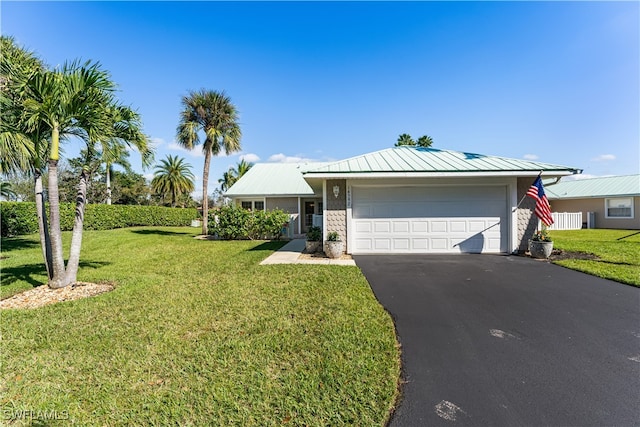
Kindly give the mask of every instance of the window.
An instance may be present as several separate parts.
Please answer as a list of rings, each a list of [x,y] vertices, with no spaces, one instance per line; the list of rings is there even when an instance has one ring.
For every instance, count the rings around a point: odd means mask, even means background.
[[[257,201],[241,201],[241,207],[244,209],[254,211],[260,211],[264,210],[264,201],[259,200],[261,201],[255,200]]]
[[[633,198],[610,198],[605,200],[605,214],[606,218],[633,218]]]

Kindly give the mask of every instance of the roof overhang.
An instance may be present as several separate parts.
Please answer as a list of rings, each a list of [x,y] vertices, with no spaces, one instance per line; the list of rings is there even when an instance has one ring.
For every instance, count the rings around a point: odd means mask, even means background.
[[[544,177],[561,177],[575,174],[576,170],[565,170],[527,171],[485,171],[451,172],[446,171],[438,172],[307,172],[303,174],[305,179],[317,178],[322,179],[351,179],[402,178],[463,178],[486,177],[536,177],[541,174]]]

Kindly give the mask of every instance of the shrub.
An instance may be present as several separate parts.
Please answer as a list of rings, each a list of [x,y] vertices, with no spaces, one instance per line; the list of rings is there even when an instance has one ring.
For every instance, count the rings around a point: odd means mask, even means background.
[[[289,215],[281,210],[262,211],[252,212],[234,205],[222,207],[218,210],[211,213],[209,219],[209,230],[210,234],[219,236],[218,238],[227,240],[248,239],[278,239],[281,234],[282,228],[289,219]]]
[[[330,232],[329,232],[327,236],[327,241],[339,241],[341,240],[339,235],[338,232],[334,231]]]
[[[185,226],[198,217],[197,209],[186,209],[155,206],[119,205],[90,204],[85,206],[84,230],[103,230],[136,226]],[[35,203],[29,202],[0,202],[2,236],[19,235],[38,232],[37,220]],[[72,230],[75,212],[75,203],[60,203],[60,219],[62,231]]]
[[[307,239],[307,241],[320,241],[322,238],[322,230],[320,227],[316,226],[311,226],[308,231],[306,235]]]

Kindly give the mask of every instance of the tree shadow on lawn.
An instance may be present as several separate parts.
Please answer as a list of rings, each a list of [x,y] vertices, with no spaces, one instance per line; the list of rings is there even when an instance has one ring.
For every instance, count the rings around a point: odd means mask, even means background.
[[[145,235],[154,235],[169,236],[188,235],[192,235],[192,233],[181,231],[180,232],[176,231],[170,231],[150,229],[143,229],[141,230],[132,230],[131,232],[136,234]]]
[[[248,250],[251,251],[275,251],[279,249],[289,242],[285,241],[281,241],[274,240],[270,241],[264,242]]]
[[[2,280],[0,286],[7,286],[19,281],[24,281],[35,287],[43,285],[42,280],[39,281],[34,277],[38,276],[46,278],[47,276],[46,269],[44,263],[35,263],[14,267],[2,268]],[[88,268],[97,269],[110,264],[110,262],[90,261],[80,261],[80,269]]]
[[[30,249],[35,248],[40,246],[40,242],[35,240],[18,237],[2,237],[2,252],[4,257],[7,252],[15,250],[26,249]]]

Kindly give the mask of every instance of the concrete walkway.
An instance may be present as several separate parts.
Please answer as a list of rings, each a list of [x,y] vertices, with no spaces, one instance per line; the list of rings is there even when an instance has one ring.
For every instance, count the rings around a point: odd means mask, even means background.
[[[301,254],[305,248],[305,239],[294,239],[275,252],[260,263],[261,265],[278,264],[314,264],[337,265],[341,265],[356,266],[355,261],[351,259],[336,259],[324,258],[300,259]]]

